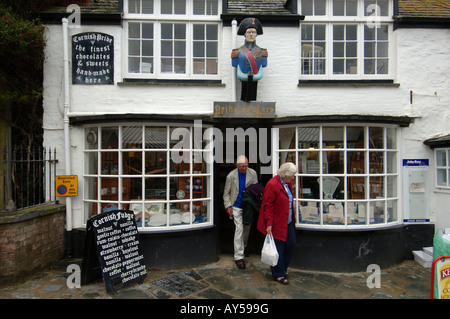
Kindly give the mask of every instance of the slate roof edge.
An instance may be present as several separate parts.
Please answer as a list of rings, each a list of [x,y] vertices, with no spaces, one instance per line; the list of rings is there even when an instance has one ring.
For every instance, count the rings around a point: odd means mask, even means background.
[[[412,16],[408,16],[398,15],[394,17],[394,22],[397,28],[406,28],[423,27],[446,28],[450,28],[450,17],[430,17]]]

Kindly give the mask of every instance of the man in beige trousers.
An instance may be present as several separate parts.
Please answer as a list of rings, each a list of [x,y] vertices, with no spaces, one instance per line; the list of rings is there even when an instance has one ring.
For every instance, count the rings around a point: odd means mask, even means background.
[[[234,243],[234,258],[237,267],[245,270],[244,251],[247,244],[250,226],[243,223],[242,195],[245,188],[253,184],[258,183],[258,179],[255,170],[248,168],[248,159],[242,155],[238,157],[236,164],[236,168],[228,174],[225,185],[223,198],[224,202],[224,205],[229,216],[234,219],[235,226]]]

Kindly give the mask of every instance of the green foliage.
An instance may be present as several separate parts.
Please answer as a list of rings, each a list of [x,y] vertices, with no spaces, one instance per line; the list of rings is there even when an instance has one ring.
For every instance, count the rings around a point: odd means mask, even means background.
[[[4,101],[7,99],[12,103],[29,103],[34,101],[41,96],[42,88],[42,72],[44,57],[44,37],[45,27],[36,20],[30,20],[24,19],[7,8],[0,7],[0,85],[2,89],[0,93],[0,99]]]

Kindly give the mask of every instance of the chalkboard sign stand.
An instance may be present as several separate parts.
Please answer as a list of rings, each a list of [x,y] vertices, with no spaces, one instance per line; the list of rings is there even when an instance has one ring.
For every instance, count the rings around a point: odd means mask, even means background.
[[[95,235],[92,228],[92,221],[90,218],[87,222],[86,230],[85,243],[85,247],[84,252],[81,269],[81,284],[84,285],[97,281],[103,278],[102,271],[98,255],[97,250]]]
[[[143,257],[139,241],[137,227],[133,211],[125,210],[114,210],[97,215],[89,219],[87,223],[86,232],[85,247],[81,272],[81,284],[87,284],[100,279],[103,277],[107,293],[115,293],[124,287],[136,283],[142,283],[147,275]]]

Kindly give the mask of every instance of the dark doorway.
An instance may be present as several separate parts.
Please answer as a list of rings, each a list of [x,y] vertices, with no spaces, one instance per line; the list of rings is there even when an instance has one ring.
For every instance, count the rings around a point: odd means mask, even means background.
[[[271,162],[261,164],[259,150],[260,143],[265,143],[265,155],[271,156],[271,135],[270,128],[253,127],[249,130],[250,126],[242,126],[227,129],[233,130],[238,133],[243,132],[248,134],[243,141],[236,138],[232,140],[227,140],[226,131],[227,127],[219,127],[223,134],[222,148],[223,152],[223,161],[215,162],[214,182],[215,186],[214,194],[215,218],[219,231],[219,239],[220,253],[233,254],[234,252],[233,242],[235,229],[234,222],[227,214],[223,203],[223,193],[227,176],[232,170],[236,168],[235,161],[244,149],[244,154],[249,160],[249,167],[255,170],[258,175],[258,182],[264,186],[271,177],[271,174],[265,174],[266,170],[261,170],[262,167],[270,166]],[[253,223],[251,227],[247,249],[248,253],[252,254],[260,252],[263,237],[256,228],[256,223]],[[249,154],[253,152],[256,150],[256,154]],[[217,151],[217,144],[214,145]]]

